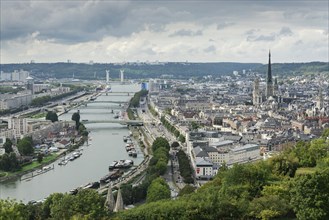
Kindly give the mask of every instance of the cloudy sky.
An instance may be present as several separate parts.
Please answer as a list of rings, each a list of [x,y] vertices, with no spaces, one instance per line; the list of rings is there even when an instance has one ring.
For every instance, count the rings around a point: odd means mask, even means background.
[[[150,1],[77,1],[35,1],[1,0],[1,34],[0,63],[40,62],[63,62],[69,59],[73,62],[87,62],[91,61],[103,63],[133,61],[178,61],[201,62],[257,62],[266,63],[268,50],[271,49],[273,62],[291,62],[328,61],[329,36],[328,31],[329,23],[329,5],[328,0],[317,1],[313,0],[300,1],[296,0],[214,1]]]

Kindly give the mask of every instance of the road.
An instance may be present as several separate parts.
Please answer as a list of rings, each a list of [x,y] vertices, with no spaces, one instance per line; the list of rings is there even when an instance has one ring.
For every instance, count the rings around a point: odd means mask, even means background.
[[[170,145],[175,141],[177,141],[175,137],[169,132],[167,130],[160,122],[159,118],[154,117],[148,109],[149,108],[138,108],[137,111],[139,118],[144,121],[144,127],[146,131],[145,133],[153,137],[153,141],[157,137],[163,137],[167,139]],[[179,190],[181,190],[186,184],[181,180],[183,180],[180,174],[178,161],[176,155],[177,151],[171,149],[169,152],[170,156],[170,160],[168,162],[168,166],[167,171],[163,177],[169,185],[171,192],[171,197],[176,198],[178,194]]]

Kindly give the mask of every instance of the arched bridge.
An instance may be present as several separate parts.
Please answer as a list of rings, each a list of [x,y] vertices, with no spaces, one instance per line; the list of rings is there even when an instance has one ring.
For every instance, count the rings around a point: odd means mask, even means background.
[[[125,104],[129,102],[127,101],[100,101],[96,100],[89,103],[110,103],[121,104]]]
[[[118,123],[123,125],[134,126],[143,126],[144,124],[144,122],[140,120],[122,120],[114,119],[112,120],[83,120],[81,121],[85,124],[103,123]]]

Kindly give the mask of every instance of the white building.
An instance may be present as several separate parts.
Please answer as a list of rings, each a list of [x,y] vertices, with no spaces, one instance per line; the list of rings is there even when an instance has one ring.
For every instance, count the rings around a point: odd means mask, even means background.
[[[15,70],[12,74],[12,78],[11,80],[13,81],[26,82],[27,77],[29,76],[29,72],[28,71],[20,70],[19,71]]]
[[[28,133],[28,128],[27,119],[25,118],[12,118],[8,120],[8,127],[9,131],[11,129],[15,131],[15,135],[18,139],[19,138],[24,135]]]
[[[229,166],[230,165],[236,163],[244,163],[259,159],[260,157],[260,146],[256,144],[247,144],[242,146],[234,148],[230,151],[230,161],[228,161]]]
[[[9,73],[1,71],[0,74],[0,81],[11,81],[12,79],[12,73]]]
[[[244,163],[260,159],[260,149],[259,145],[255,144],[247,144],[240,146],[220,147],[218,148],[206,146],[202,147],[194,147],[193,151],[191,152],[194,159],[192,163],[196,173],[196,176],[201,178],[202,177],[207,178],[211,175],[217,175],[218,166],[224,163],[228,165],[229,167],[236,163],[241,164],[239,163]]]
[[[7,129],[2,129],[4,130],[0,130],[0,136],[4,136],[5,138],[14,139],[15,137],[15,130],[9,129],[11,130]]]
[[[18,108],[22,106],[26,106],[31,104],[32,100],[32,94],[21,94],[9,95],[3,94],[5,95],[0,95],[0,110],[13,109]]]
[[[197,178],[209,178],[215,175],[216,175],[213,171],[213,164],[211,160],[207,158],[199,157],[197,157],[195,161],[195,165],[196,165],[195,169],[195,173]]]
[[[6,137],[4,136],[0,136],[0,156],[4,154],[5,154],[5,148],[4,150],[3,146],[6,141]]]

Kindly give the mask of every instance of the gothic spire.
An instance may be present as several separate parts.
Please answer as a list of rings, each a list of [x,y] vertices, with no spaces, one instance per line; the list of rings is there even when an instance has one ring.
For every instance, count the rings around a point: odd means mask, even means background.
[[[271,66],[271,54],[269,50],[269,59],[268,66],[267,81],[269,83],[273,83],[272,79]]]
[[[107,208],[109,212],[112,212],[114,209],[115,204],[114,197],[113,198],[111,183],[109,183],[109,186],[107,195],[106,199],[105,204],[104,204],[106,208]]]
[[[269,50],[269,58],[268,67],[267,78],[266,93],[266,97],[268,98],[272,96],[273,96],[273,82],[271,68],[271,54]]]
[[[119,188],[118,190],[116,203],[115,205],[114,212],[116,212],[120,211],[124,209],[123,198],[122,199],[121,189]]]

